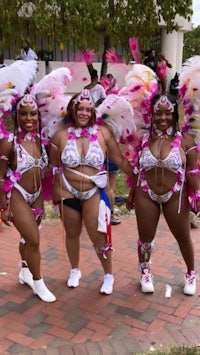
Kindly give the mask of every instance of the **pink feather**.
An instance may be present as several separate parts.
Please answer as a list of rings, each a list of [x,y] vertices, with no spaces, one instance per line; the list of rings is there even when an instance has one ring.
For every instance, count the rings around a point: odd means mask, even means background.
[[[92,50],[86,50],[78,52],[75,57],[75,61],[78,62],[84,62],[88,65],[92,63],[93,61],[94,63],[95,58],[95,54],[94,49],[90,49]]]
[[[131,50],[131,52],[133,56],[135,63],[140,63],[140,54],[139,49],[138,38],[134,37],[130,38],[129,39],[129,46]]]
[[[111,50],[107,50],[106,53],[106,58],[107,62],[112,63],[124,63],[124,60],[122,56],[117,54],[115,51]]]

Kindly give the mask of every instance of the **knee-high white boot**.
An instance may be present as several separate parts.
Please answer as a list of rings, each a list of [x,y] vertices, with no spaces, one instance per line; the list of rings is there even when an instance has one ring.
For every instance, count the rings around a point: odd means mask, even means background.
[[[49,291],[44,282],[42,278],[38,280],[33,280],[33,284],[34,288],[33,290],[34,294],[38,295],[39,298],[43,301],[48,302],[52,302],[56,301],[56,297],[54,296],[52,292]]]

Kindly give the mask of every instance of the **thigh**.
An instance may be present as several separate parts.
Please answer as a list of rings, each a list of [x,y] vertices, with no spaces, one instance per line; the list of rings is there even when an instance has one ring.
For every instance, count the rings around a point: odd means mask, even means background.
[[[98,245],[98,239],[101,245],[102,243],[102,238],[98,238],[101,237],[106,237],[106,234],[97,231],[98,225],[98,221],[99,207],[100,199],[99,190],[98,192],[94,194],[91,198],[83,202],[83,219],[89,236],[92,241],[96,245]]]
[[[178,213],[179,203],[179,193],[175,193],[170,199],[167,203],[163,205],[163,212],[168,225],[172,233],[177,240],[186,238],[187,239],[190,233],[189,212],[189,205],[186,193],[182,195],[180,213]]]
[[[13,191],[12,196],[10,201],[10,205],[13,222],[13,223],[19,232],[23,237],[26,241],[31,241],[38,242],[39,240],[39,236],[38,225],[32,210],[28,203],[25,201],[23,197],[19,191]]]
[[[139,186],[136,190],[135,201],[135,210],[137,222],[139,237],[142,241],[144,241],[148,242],[152,241],[155,235],[160,215],[160,207],[156,202],[152,201],[148,194],[140,189],[140,187]]]
[[[68,206],[63,205],[63,203],[60,204],[60,209],[61,217],[65,230],[66,234],[67,235],[65,236],[70,238],[80,236],[82,228],[82,212],[77,211],[74,209]]]

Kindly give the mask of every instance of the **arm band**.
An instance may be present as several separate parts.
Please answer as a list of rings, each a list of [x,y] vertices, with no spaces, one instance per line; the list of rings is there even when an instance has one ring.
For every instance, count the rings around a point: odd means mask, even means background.
[[[192,150],[197,148],[196,145],[189,148],[189,149],[185,151],[186,154]]]
[[[58,146],[51,142],[50,145],[54,148],[58,150]]]
[[[195,176],[199,174],[200,172],[200,170],[198,169],[194,169],[187,172],[192,176]]]
[[[3,160],[9,161],[7,160],[9,160],[8,157],[4,156],[5,155],[0,155],[0,159]]]
[[[8,210],[8,208],[6,207],[1,207],[0,210],[0,212],[3,212]]]

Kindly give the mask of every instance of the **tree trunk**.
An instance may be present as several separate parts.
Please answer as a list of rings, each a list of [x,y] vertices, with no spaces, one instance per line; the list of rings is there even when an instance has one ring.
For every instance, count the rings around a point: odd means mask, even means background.
[[[104,36],[104,50],[102,58],[101,75],[101,77],[105,77],[107,73],[107,66],[108,68],[106,57],[106,51],[110,49],[111,47],[111,41],[109,36],[105,35]]]

